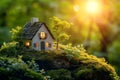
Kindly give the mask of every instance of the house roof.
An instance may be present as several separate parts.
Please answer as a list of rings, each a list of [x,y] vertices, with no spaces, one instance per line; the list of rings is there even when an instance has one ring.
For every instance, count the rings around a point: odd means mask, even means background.
[[[42,26],[43,25],[44,25],[54,40],[55,38],[54,37],[48,28],[45,23],[37,22],[34,23],[28,22],[24,25],[22,36],[23,39],[31,40],[38,31]]]

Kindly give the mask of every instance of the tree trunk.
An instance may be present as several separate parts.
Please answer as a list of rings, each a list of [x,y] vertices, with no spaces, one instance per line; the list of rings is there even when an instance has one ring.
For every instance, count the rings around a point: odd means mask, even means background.
[[[57,38],[56,40],[56,50],[58,50],[59,46],[59,42]]]
[[[6,23],[6,12],[5,11],[0,14],[1,22],[0,26],[3,27],[7,26]]]
[[[107,53],[107,47],[110,42],[110,37],[111,37],[110,33],[109,26],[108,24],[98,23],[97,24],[102,37],[100,41],[101,45],[101,52],[106,53]]]

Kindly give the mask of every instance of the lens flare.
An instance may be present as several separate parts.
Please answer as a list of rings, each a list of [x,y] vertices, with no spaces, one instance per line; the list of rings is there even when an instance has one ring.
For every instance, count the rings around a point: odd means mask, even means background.
[[[86,4],[86,9],[87,13],[96,14],[100,12],[101,8],[100,2],[97,0],[89,0]]]

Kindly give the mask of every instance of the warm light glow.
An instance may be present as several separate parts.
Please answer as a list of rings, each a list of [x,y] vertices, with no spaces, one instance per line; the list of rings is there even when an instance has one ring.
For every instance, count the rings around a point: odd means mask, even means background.
[[[86,4],[86,9],[87,13],[89,13],[96,14],[100,12],[102,6],[101,6],[99,1],[97,0],[89,0]]]
[[[47,38],[46,37],[46,36],[45,32],[41,32],[40,34],[40,38],[43,39]]]
[[[74,5],[73,8],[75,12],[78,12],[79,10],[79,6],[78,5]]]
[[[28,48],[30,46],[30,42],[26,42],[25,44]]]
[[[46,42],[46,46],[48,49],[49,45],[49,44],[50,43]]]
[[[46,42],[46,47],[49,48],[51,47],[51,44],[48,42]]]

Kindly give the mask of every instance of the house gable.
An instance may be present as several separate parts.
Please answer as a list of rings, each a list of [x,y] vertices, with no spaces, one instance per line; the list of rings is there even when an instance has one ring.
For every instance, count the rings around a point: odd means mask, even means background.
[[[24,27],[22,37],[23,39],[32,40],[32,39],[41,27],[44,25],[44,26],[48,31],[50,35],[51,35],[54,40],[55,38],[54,37],[48,28],[45,23],[37,22],[36,22],[32,24],[29,22],[25,24]]]
[[[53,45],[52,46],[54,39],[54,38],[51,34],[47,27],[45,26],[47,25],[42,24],[40,28],[36,33],[32,39],[32,48],[37,50],[41,50],[41,46],[40,46],[42,42],[46,42],[45,43],[46,46],[46,43],[50,43],[52,47]],[[45,32],[47,37],[45,38],[47,39],[42,40],[44,39],[40,39],[40,34],[41,32]],[[36,46],[35,48],[34,44],[38,44],[37,48]],[[46,50],[50,48],[48,48],[44,47],[46,48]]]

